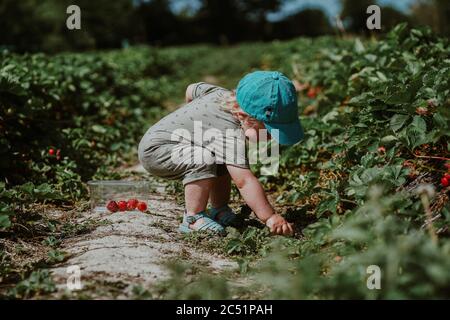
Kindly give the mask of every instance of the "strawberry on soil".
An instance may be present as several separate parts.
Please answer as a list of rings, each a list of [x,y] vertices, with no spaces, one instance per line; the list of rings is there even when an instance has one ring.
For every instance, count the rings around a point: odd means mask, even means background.
[[[117,212],[119,209],[118,204],[114,201],[109,201],[107,205],[107,209],[111,212]]]
[[[127,209],[127,202],[122,200],[117,203],[120,211],[126,211]]]
[[[147,210],[147,204],[144,202],[140,201],[136,199],[130,199],[127,201],[123,200],[117,201],[118,202],[112,200],[108,202],[107,206],[106,207],[109,211],[113,213],[119,211],[123,212],[126,211],[133,211],[137,209],[142,212],[146,212]]]
[[[139,202],[137,206],[138,210],[142,212],[148,211],[147,210],[147,206],[145,202]]]
[[[130,199],[129,201],[128,199],[127,205],[127,209],[129,210],[133,210],[137,208],[139,201],[136,199]]]

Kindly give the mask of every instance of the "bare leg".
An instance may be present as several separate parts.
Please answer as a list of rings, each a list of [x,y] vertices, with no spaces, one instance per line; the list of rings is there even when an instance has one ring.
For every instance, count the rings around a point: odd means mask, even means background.
[[[211,206],[214,208],[218,208],[225,205],[229,202],[230,198],[231,186],[231,178],[229,174],[227,174],[217,178],[213,181],[211,190],[209,198]]]
[[[209,178],[192,182],[185,185],[185,206],[187,215],[193,215],[200,212],[205,210],[207,206],[208,200],[213,183],[216,178]],[[197,225],[199,226],[203,224],[203,219],[200,219],[190,226],[192,229],[196,229]]]
[[[230,199],[231,187],[231,177],[228,173],[215,179],[213,183],[210,195],[210,203],[212,207],[216,209],[228,204]],[[222,211],[216,216],[216,220],[221,219],[225,212],[226,211]]]

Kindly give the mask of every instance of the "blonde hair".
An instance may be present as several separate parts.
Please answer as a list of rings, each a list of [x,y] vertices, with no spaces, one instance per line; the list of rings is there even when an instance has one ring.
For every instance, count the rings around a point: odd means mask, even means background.
[[[220,108],[234,115],[237,112],[241,110],[237,102],[235,90],[233,90],[223,94],[220,104]]]
[[[230,113],[237,118],[240,122],[241,126],[243,126],[245,122],[250,125],[255,123],[259,121],[246,113],[239,105],[236,99],[236,94],[235,89],[224,94],[221,98],[221,100],[219,104],[221,109],[226,111]],[[241,115],[237,115],[238,112],[243,112],[248,115],[246,115],[243,119],[242,117],[242,113]]]

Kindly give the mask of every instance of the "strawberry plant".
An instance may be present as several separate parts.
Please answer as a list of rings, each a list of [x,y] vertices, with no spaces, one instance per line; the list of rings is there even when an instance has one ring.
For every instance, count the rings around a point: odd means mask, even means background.
[[[157,79],[149,69],[159,67],[154,64],[166,64],[154,50],[136,50],[136,54],[129,53],[118,55],[108,53],[102,54],[62,54],[50,57],[42,54],[28,55],[16,55],[5,51],[0,53],[0,159],[0,169],[2,173],[2,195],[14,194],[9,203],[1,206],[0,225],[3,229],[10,227],[11,217],[25,205],[36,201],[57,202],[72,202],[88,196],[84,182],[93,178],[98,179],[114,177],[109,168],[117,166],[125,161],[134,152],[136,143],[151,118],[160,113],[158,105],[165,96],[164,79]],[[34,192],[30,193],[31,185],[44,186],[46,197],[41,197]],[[130,59],[138,63],[130,64]]]
[[[448,39],[438,38],[427,29],[409,29],[404,25],[398,25],[383,40],[365,41],[350,39],[338,41],[332,37],[315,40],[300,39],[286,43],[276,43],[264,58],[265,64],[284,71],[298,82],[301,118],[305,131],[305,141],[292,147],[282,147],[279,175],[260,178],[275,193],[277,210],[286,211],[286,217],[301,226],[296,239],[270,238],[252,228],[229,234],[223,253],[237,255],[243,273],[248,273],[265,288],[269,287],[269,297],[285,299],[359,299],[450,298],[450,290],[448,269],[450,264],[449,241],[450,210],[448,188],[448,162],[450,158],[450,45]],[[368,276],[367,267],[377,265],[381,271],[381,290],[369,290],[366,283]],[[249,270],[248,263],[262,256],[261,260]],[[322,88],[319,93],[311,88]]]
[[[274,257],[267,256],[267,263],[260,266],[260,277],[271,282],[286,283],[286,287],[275,287],[271,293],[278,298],[448,298],[450,293],[448,273],[450,208],[447,195],[448,177],[442,167],[450,157],[450,47],[447,39],[439,39],[427,29],[410,30],[404,25],[398,25],[383,41],[366,42],[346,40],[326,51],[319,47],[310,46],[313,52],[302,56],[303,44],[300,40],[297,53],[291,46],[288,59],[280,63],[300,82],[312,83],[323,88],[319,97],[311,90],[300,93],[302,102],[309,103],[311,97],[315,99],[317,114],[301,116],[306,133],[304,142],[283,151],[279,176],[269,179],[279,192],[278,201],[287,205],[300,206],[317,220],[302,230],[303,240],[277,249]],[[377,264],[383,272],[382,290],[369,291],[365,283],[367,266]],[[294,260],[283,252],[297,248],[300,258]],[[274,61],[283,61],[286,52],[272,53]],[[431,192],[418,195],[425,186]],[[291,273],[283,272],[290,269],[295,270]]]

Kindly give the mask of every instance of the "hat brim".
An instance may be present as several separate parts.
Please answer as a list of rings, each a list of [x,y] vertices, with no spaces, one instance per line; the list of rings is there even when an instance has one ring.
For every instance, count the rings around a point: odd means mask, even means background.
[[[304,136],[304,132],[301,124],[298,118],[296,120],[290,123],[269,123],[264,122],[266,128],[270,134],[279,144],[284,145],[292,145],[302,140]]]

